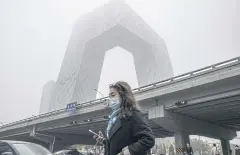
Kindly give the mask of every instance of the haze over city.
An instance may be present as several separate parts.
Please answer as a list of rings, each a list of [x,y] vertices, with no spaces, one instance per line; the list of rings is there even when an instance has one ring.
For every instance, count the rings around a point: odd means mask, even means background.
[[[0,17],[1,21],[0,30],[0,69],[1,73],[0,80],[0,122],[9,122],[29,117],[33,115],[37,115],[39,111],[42,89],[45,83],[52,79],[56,81],[73,26],[78,17],[92,11],[97,7],[102,6],[108,0],[50,0],[52,1],[45,0],[39,1],[25,0],[21,1],[15,0],[4,0],[0,2]],[[240,8],[240,4],[238,0],[203,0],[199,1],[185,0],[126,0],[126,3],[134,9],[159,35],[165,41],[173,67],[174,75],[178,75],[226,60],[240,56],[240,12],[236,8]],[[120,47],[116,47],[106,52],[98,89],[104,95],[108,95],[108,85],[113,82],[119,80],[124,80],[130,83],[135,89],[138,85],[133,57],[130,52],[126,51]],[[121,64],[124,60],[125,64]],[[98,93],[98,97],[102,97]]]

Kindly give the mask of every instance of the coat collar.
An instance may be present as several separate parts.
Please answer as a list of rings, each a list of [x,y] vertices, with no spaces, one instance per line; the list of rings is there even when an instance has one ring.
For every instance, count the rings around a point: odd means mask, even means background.
[[[118,117],[117,118],[110,130],[109,135],[109,139],[110,141],[112,137],[123,125],[123,124],[122,120]]]

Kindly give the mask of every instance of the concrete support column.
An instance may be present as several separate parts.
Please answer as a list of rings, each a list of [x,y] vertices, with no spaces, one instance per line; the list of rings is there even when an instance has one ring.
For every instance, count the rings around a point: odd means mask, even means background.
[[[221,139],[221,143],[223,155],[228,155],[229,154],[230,146],[229,140],[223,139]]]
[[[185,132],[176,132],[174,133],[175,139],[175,145],[176,151],[176,155],[183,155],[184,149],[186,148],[186,144],[189,143],[190,145],[190,141],[189,134]]]

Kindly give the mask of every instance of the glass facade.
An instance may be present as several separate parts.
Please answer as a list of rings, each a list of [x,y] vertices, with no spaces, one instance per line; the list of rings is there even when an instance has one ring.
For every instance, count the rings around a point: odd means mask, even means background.
[[[112,1],[107,4],[86,15],[79,18],[76,23],[73,29],[59,75],[53,91],[48,111],[52,111],[63,108],[69,103],[77,101],[77,104],[96,99],[96,91],[94,91],[98,86],[104,58],[104,54],[108,50],[118,46],[132,53],[134,60],[139,86],[145,85],[165,79],[173,76],[173,71],[165,43],[151,27],[126,4],[122,1]]]

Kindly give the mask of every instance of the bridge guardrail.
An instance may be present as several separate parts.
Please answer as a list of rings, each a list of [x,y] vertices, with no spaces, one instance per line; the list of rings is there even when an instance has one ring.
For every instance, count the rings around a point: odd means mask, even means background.
[[[183,80],[197,76],[203,75],[213,71],[222,69],[228,67],[238,64],[240,64],[240,57],[236,57],[238,58],[235,58],[225,61],[209,66],[190,72],[177,76],[161,81],[157,82],[147,85],[137,88],[133,89],[134,94],[139,94],[137,93],[143,92],[160,87],[164,86],[171,83]],[[0,127],[1,128],[12,125],[17,124],[28,121],[32,121],[32,120],[57,114],[64,112],[65,112],[65,108],[64,108],[62,109],[61,109],[50,112],[35,116],[24,119],[23,120],[15,121],[11,123],[5,124],[1,126]],[[86,102],[79,104],[77,104],[77,108],[80,108],[105,102],[108,98],[109,97],[106,97],[102,98]]]
[[[235,65],[240,63],[240,57],[239,57],[232,59],[222,62],[209,66],[203,68],[190,72],[177,76],[171,78],[158,82],[147,85],[134,89],[132,90],[136,93],[140,93],[138,92],[149,90],[148,88],[152,89],[154,87],[155,88],[157,88],[173,82],[175,82],[187,79],[198,76],[209,73],[210,72],[218,70],[231,66]],[[153,87],[151,87],[152,85]]]

